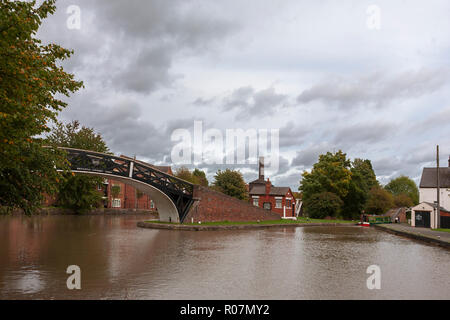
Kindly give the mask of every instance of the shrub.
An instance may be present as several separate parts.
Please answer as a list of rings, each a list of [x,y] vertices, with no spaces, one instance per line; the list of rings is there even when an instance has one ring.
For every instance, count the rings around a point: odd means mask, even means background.
[[[307,203],[305,203],[305,210],[309,217],[322,219],[328,216],[334,217],[338,215],[343,205],[343,201],[339,197],[333,193],[329,192],[324,192],[315,194],[308,199]]]

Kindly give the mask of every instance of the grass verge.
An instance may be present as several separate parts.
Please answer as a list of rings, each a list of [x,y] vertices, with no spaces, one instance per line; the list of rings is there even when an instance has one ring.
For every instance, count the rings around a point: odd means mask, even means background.
[[[450,229],[439,228],[437,229],[431,229],[435,231],[450,232]]]

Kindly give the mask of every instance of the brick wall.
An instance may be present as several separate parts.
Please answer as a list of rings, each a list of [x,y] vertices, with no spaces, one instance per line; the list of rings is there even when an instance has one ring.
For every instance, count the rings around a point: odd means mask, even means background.
[[[119,186],[120,190],[119,195],[115,198],[120,200],[120,208],[125,209],[135,209],[152,210],[156,210],[156,206],[151,207],[151,200],[149,196],[145,194],[142,194],[141,197],[137,197],[136,189],[132,186],[119,181],[113,179],[109,179],[107,194],[108,195],[107,206],[108,208],[112,208],[112,204],[113,200],[111,189],[112,186]]]
[[[407,223],[406,212],[406,208],[404,207],[400,209],[402,210],[401,211],[398,216],[400,224],[401,223]]]
[[[284,211],[283,207],[287,206],[286,207],[286,211],[285,213],[286,217],[295,217],[295,199],[289,191],[286,195],[282,196],[281,207],[282,208],[277,208],[276,205],[276,197],[278,196],[264,195],[259,195],[258,202],[259,207],[263,208],[265,203],[269,202],[271,205],[272,211],[278,214],[279,218],[283,217],[284,213]],[[287,205],[287,201],[286,197],[290,197],[291,199],[291,204],[289,208]],[[253,198],[249,198],[249,203],[253,204]]]
[[[280,216],[273,212],[254,206],[246,201],[241,200],[234,198],[213,190],[209,188],[196,185],[194,188],[194,198],[199,200],[191,209],[184,221],[186,223],[191,223],[192,218],[194,222],[233,221],[279,220]]]

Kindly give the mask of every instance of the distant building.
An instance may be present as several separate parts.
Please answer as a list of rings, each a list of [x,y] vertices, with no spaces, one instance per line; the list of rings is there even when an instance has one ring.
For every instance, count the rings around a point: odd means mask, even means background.
[[[254,205],[278,213],[280,217],[291,218],[296,217],[295,210],[296,200],[290,188],[291,187],[277,187],[273,186],[269,179],[265,180],[264,173],[264,159],[261,157],[259,161],[259,176],[257,180],[250,182],[248,186],[249,190],[249,201]]]
[[[417,227],[427,227],[436,228],[435,224],[437,211],[437,168],[424,168],[419,186],[419,204],[411,209],[411,225]],[[448,167],[439,167],[440,205],[441,227],[450,228],[450,156],[449,158]]]
[[[106,179],[101,190],[105,190],[104,201],[105,208],[129,209],[152,210],[157,210],[156,205],[152,199],[147,195],[142,193],[132,186],[113,179]],[[151,164],[121,155],[120,157],[132,160],[137,163],[141,163],[145,165],[153,167],[158,170],[168,174],[173,175],[173,172],[170,166],[161,166],[151,165]],[[119,190],[118,194],[114,193]]]

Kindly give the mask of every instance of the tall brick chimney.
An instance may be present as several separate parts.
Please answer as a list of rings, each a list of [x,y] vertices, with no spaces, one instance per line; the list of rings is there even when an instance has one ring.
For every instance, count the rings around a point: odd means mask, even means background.
[[[265,185],[265,192],[267,196],[270,192],[271,188],[271,183],[269,179],[270,178],[268,178]]]
[[[265,180],[264,177],[264,157],[260,157],[259,160],[259,179],[263,181]]]

